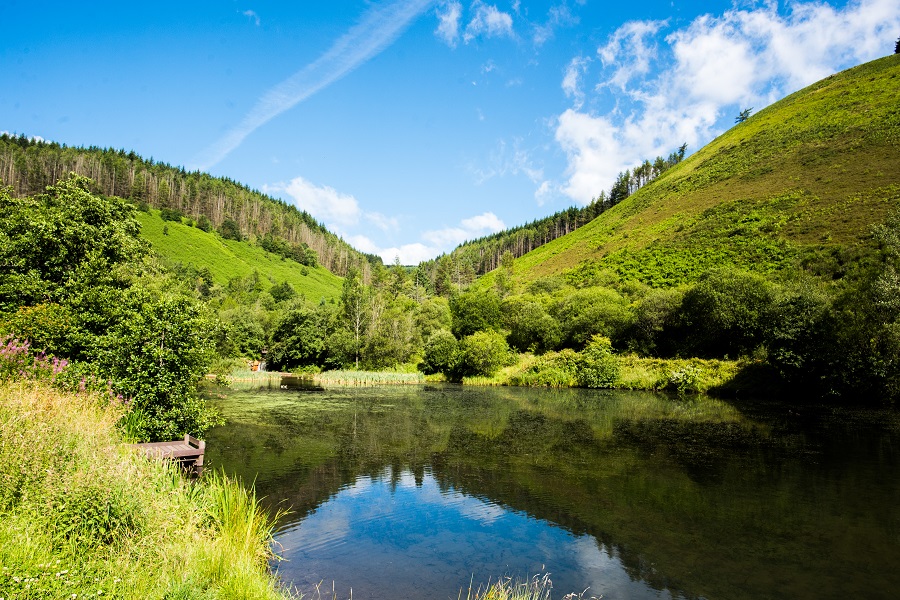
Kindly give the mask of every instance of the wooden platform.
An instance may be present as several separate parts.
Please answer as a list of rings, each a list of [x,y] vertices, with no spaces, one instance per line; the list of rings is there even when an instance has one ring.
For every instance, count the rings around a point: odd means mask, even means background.
[[[133,446],[152,458],[176,460],[194,476],[198,476],[202,473],[204,460],[205,442],[186,434],[184,440],[135,444]]]

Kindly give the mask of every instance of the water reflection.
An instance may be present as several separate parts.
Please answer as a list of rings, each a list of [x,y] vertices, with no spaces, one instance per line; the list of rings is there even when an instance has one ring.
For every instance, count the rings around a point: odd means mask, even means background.
[[[611,550],[603,548],[591,535],[576,535],[550,523],[440,485],[429,471],[419,480],[410,470],[397,474],[388,469],[382,475],[360,477],[302,520],[278,534],[287,560],[279,566],[280,575],[310,594],[320,581],[333,582],[339,597],[349,597],[351,586],[354,597],[364,598],[399,597],[454,598],[470,579],[480,583],[502,575],[521,576],[542,572],[548,565],[553,565],[552,579],[556,589],[589,589],[589,595],[626,598],[657,598],[660,594],[630,579]]]
[[[359,598],[454,597],[474,574],[477,583],[502,574],[528,576],[547,566],[559,596],[588,587],[607,598],[675,596],[717,598],[814,597],[892,597],[900,582],[900,446],[896,413],[747,405],[739,408],[708,399],[687,402],[650,394],[618,394],[571,390],[476,389],[440,385],[434,388],[330,389],[312,394],[278,390],[232,393],[219,404],[230,422],[208,436],[207,460],[252,481],[270,504],[290,506],[294,513],[281,523],[278,537],[291,561],[280,566],[283,576],[302,585],[333,581]]]

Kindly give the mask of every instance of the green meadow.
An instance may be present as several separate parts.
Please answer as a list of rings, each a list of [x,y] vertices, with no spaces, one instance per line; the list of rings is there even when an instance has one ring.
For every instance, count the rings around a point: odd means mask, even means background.
[[[151,243],[153,250],[166,264],[173,265],[179,263],[209,270],[216,285],[225,286],[231,278],[250,276],[255,271],[259,273],[265,289],[286,281],[310,301],[328,300],[340,298],[342,279],[320,266],[310,268],[268,252],[259,246],[243,241],[226,240],[212,232],[208,233],[186,224],[161,220],[158,210],[152,210],[148,213],[138,212],[137,217],[142,227],[141,235]]]

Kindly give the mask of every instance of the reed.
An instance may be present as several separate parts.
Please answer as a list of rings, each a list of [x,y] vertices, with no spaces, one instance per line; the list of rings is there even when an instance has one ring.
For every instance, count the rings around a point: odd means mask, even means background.
[[[382,372],[338,370],[336,371],[329,371],[312,376],[312,381],[317,384],[325,386],[363,386],[421,384],[425,382],[424,375],[420,373],[398,372]]]

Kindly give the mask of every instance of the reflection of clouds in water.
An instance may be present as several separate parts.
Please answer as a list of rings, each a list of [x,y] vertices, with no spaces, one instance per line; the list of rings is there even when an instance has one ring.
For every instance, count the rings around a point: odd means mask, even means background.
[[[631,598],[638,594],[647,594],[648,590],[645,586],[634,581],[623,568],[621,563],[608,548],[599,543],[593,536],[585,535],[575,539],[572,545],[573,557],[578,566],[578,571],[584,575],[585,581],[585,586],[590,586],[586,596],[601,596],[605,598]],[[667,591],[658,591],[655,597],[664,598],[672,598],[671,594]],[[580,592],[583,590],[565,590],[569,592]]]
[[[281,577],[308,592],[319,580],[337,581],[339,589],[352,588],[355,596],[379,598],[390,592],[391,597],[419,597],[424,588],[452,598],[474,576],[476,584],[504,576],[527,578],[544,570],[550,573],[554,588],[564,594],[590,588],[588,595],[616,598],[657,598],[661,595],[638,582],[631,581],[619,562],[590,536],[576,536],[554,524],[451,489],[443,491],[431,473],[426,471],[421,487],[417,487],[412,472],[405,470],[394,478],[389,467],[375,476],[362,476],[307,516],[296,529],[278,535],[288,561],[279,566]],[[414,579],[403,574],[412,572],[419,574]]]
[[[458,502],[455,507],[458,512],[464,517],[477,521],[482,524],[489,525],[504,517],[507,511],[499,506],[459,494],[458,495],[462,501]]]

